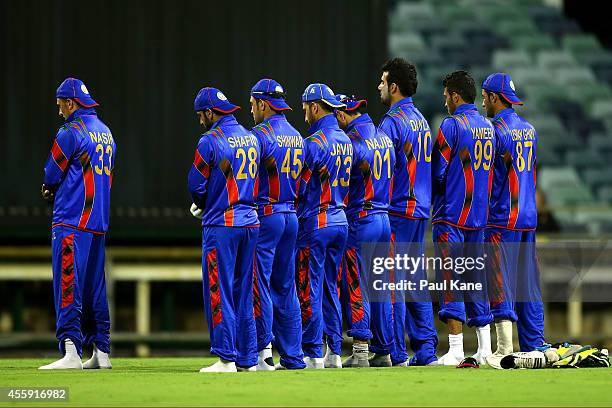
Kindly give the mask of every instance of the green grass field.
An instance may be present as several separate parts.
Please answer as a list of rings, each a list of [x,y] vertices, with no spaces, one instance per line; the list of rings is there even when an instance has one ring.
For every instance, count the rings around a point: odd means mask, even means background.
[[[461,370],[450,367],[314,370],[220,374],[199,374],[198,369],[214,360],[207,358],[151,358],[147,359],[115,358],[112,370],[38,372],[37,367],[50,361],[34,359],[0,359],[0,387],[69,387],[69,405],[88,406],[168,405],[213,406],[223,405],[276,406],[322,406],[326,405],[359,406],[387,405],[454,406],[612,406],[612,369],[516,370],[503,371],[486,368]],[[11,405],[46,405],[45,403],[15,403]]]

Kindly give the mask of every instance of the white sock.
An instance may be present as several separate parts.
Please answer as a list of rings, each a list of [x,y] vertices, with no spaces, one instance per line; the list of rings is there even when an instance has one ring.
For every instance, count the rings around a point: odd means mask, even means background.
[[[509,320],[501,320],[495,323],[496,334],[497,338],[497,352],[503,355],[507,355],[513,353],[512,332],[512,322]]]
[[[364,343],[358,342],[360,343],[353,343],[353,353],[362,353],[367,354],[369,351],[369,347],[368,343]]]
[[[490,329],[490,325],[485,326],[476,328],[476,332],[478,340],[478,354],[491,354],[491,346]]]
[[[270,342],[264,349],[260,351],[260,356],[262,360],[273,357],[272,356],[272,346]]]
[[[448,334],[449,344],[449,353],[451,354],[463,356],[464,355],[463,342],[463,333],[462,333],[454,335],[452,334]]]

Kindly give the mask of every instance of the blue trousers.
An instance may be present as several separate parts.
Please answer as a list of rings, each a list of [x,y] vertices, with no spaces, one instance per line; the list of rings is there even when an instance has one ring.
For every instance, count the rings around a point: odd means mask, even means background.
[[[365,341],[372,339],[372,351],[381,354],[390,354],[394,339],[392,308],[390,300],[373,298],[372,285],[375,276],[371,270],[363,268],[365,262],[371,262],[373,256],[386,256],[389,251],[391,233],[388,215],[384,213],[378,213],[349,222],[349,231],[347,244],[344,254],[341,285],[341,300],[344,312],[344,317],[348,330],[347,335],[355,339]]]
[[[257,350],[262,351],[272,340],[280,355],[280,362],[284,367],[292,369],[305,368],[301,346],[302,338],[302,331],[300,313],[300,305],[297,296],[295,278],[295,255],[294,250],[297,238],[298,222],[296,213],[277,213],[260,218],[260,228],[257,243],[256,258],[257,272],[254,287],[255,302],[254,306],[257,334]]]
[[[535,231],[517,231],[500,228],[486,228],[485,233],[485,242],[487,246],[487,273],[491,310],[495,320],[510,320],[516,322],[521,351],[532,351],[541,346],[545,343],[544,332],[544,315],[539,276],[539,271],[535,245]]]
[[[392,300],[395,338],[394,347],[391,354],[393,364],[402,363],[408,359],[406,348],[405,333],[407,333],[410,341],[410,345],[415,354],[409,361],[409,365],[425,365],[436,360],[436,352],[438,341],[437,334],[434,323],[433,307],[428,292],[420,292],[416,299],[405,296],[402,291],[394,291]],[[393,245],[406,250],[412,255],[421,255],[424,250],[424,235],[428,220],[414,220],[391,215],[390,219]],[[427,279],[426,270],[419,268],[409,279],[416,282]],[[400,277],[396,276],[398,282]]]
[[[110,319],[107,299],[104,267],[105,259],[105,236],[82,231],[62,226],[57,226],[52,229],[52,258],[53,280],[56,320],[56,336],[59,342],[61,354],[65,353],[63,340],[68,338],[72,340],[78,352],[82,357],[82,346],[94,343],[101,352],[110,353]]]
[[[342,338],[342,316],[337,283],[341,268],[342,260],[348,232],[348,226],[331,226],[313,231],[299,230],[297,242],[296,271],[296,279],[301,309],[302,325],[302,348],[305,356],[317,358],[323,357],[323,332],[327,337],[327,343],[334,354],[341,354]]]
[[[255,326],[253,302],[253,285],[255,269],[254,262],[256,244],[260,228],[220,227],[203,227],[202,254],[203,287],[204,307],[210,335],[211,347],[210,352],[224,360],[236,362],[239,367],[250,367],[257,364],[256,330]]]
[[[441,283],[446,282],[450,290],[450,280],[459,280],[463,282],[482,283],[483,289],[479,291],[467,291],[451,290],[440,291],[440,306],[439,317],[441,321],[446,322],[449,318],[466,323],[466,314],[468,326],[483,327],[493,322],[493,316],[489,307],[486,280],[486,267],[479,270],[474,266],[462,273],[444,268],[436,268],[436,282]],[[436,256],[455,259],[460,258],[476,258],[484,256],[484,230],[469,230],[456,227],[443,223],[435,223],[433,227],[433,236]]]

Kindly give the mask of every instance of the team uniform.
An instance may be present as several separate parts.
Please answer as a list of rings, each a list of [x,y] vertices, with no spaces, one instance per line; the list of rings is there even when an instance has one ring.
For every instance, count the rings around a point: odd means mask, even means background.
[[[537,134],[533,126],[517,114],[512,107],[499,112],[493,119],[496,138],[496,148],[490,204],[487,227],[485,231],[485,241],[493,256],[488,257],[491,310],[495,319],[503,319],[517,322],[519,340],[521,351],[532,351],[544,344],[544,315],[539,282],[539,273],[535,247],[535,230],[537,225],[536,192],[536,156]]]
[[[208,131],[199,140],[193,164],[188,174],[188,186],[193,202],[202,212],[202,260],[204,307],[210,334],[211,352],[227,362],[235,362],[238,367],[253,367],[257,362],[256,335],[253,302],[253,290],[255,251],[259,230],[259,224],[255,202],[255,189],[260,153],[259,143],[254,135],[239,124],[231,113],[239,108],[228,102],[221,92],[213,88],[203,88],[195,99],[195,111],[214,109],[226,114],[216,121]]]
[[[309,132],[310,136],[304,140],[304,165],[298,187],[298,206],[297,211],[299,222],[296,262],[296,279],[301,308],[302,324],[303,329],[302,348],[306,357],[313,358],[323,358],[322,342],[324,329],[327,337],[328,350],[337,355],[341,355],[342,335],[342,318],[337,283],[348,233],[348,225],[344,210],[345,204],[344,200],[348,193],[352,155],[352,145],[350,140],[339,127],[335,117],[330,114],[321,118],[311,125]],[[303,101],[320,100],[324,97],[324,91],[331,95],[331,104],[344,107],[333,98],[333,94],[326,85],[314,84],[307,87],[302,98]]]
[[[103,353],[110,353],[110,319],[107,300],[104,268],[105,258],[105,235],[109,225],[110,193],[115,160],[116,146],[111,130],[98,118],[94,107],[97,103],[88,97],[88,93],[80,100],[61,91],[66,83],[83,84],[77,80],[70,78],[58,88],[58,98],[74,98],[83,106],[70,115],[57,133],[44,170],[44,186],[55,193],[52,226],[52,256],[53,282],[56,317],[56,336],[60,343],[60,352],[65,353],[64,339],[71,339],[80,357],[83,345],[93,344]]]
[[[389,209],[392,248],[398,243],[412,253],[422,254],[424,247],[424,234],[429,216],[431,200],[431,164],[432,140],[430,128],[426,120],[414,105],[412,98],[407,97],[394,104],[385,115],[378,128],[391,138],[395,147],[396,161],[392,183],[391,199]],[[394,291],[392,296],[395,336],[394,347],[391,356],[393,364],[402,364],[408,359],[404,332],[408,333],[411,347],[415,353],[409,363],[413,365],[425,365],[437,360],[435,355],[438,341],[434,325],[432,304],[428,293],[419,293],[414,297],[406,299],[401,291]],[[425,269],[418,269],[415,274],[408,278],[415,281],[427,280]],[[399,276],[395,276],[396,281],[401,280]],[[373,347],[379,346],[373,341]]]
[[[257,271],[255,282],[255,313],[257,332],[257,350],[262,351],[273,339],[281,358],[280,363],[283,367],[292,369],[305,367],[301,346],[302,332],[299,303],[295,283],[295,255],[294,251],[297,238],[298,224],[295,205],[297,186],[304,158],[304,142],[298,131],[290,125],[282,113],[277,113],[265,119],[251,130],[257,138],[261,148],[261,157],[257,189],[257,212],[261,224],[257,245],[256,263]],[[282,106],[275,106],[281,102],[272,100],[265,103],[271,103],[275,109],[289,109]],[[255,97],[262,97],[257,94],[251,94]]]
[[[447,117],[442,123],[434,146],[432,159],[433,195],[433,237],[437,256],[448,257],[483,257],[482,246],[487,218],[491,169],[494,155],[495,139],[493,128],[489,121],[478,113],[476,106],[472,104],[464,104],[459,106],[451,117]],[[480,269],[474,267],[462,274],[456,273],[452,270],[440,268],[436,269],[436,278],[438,282],[448,282],[452,279],[461,279],[465,281],[482,283],[485,288],[481,291],[441,291],[439,318],[445,323],[449,318],[466,323],[466,313],[468,326],[484,327],[493,321],[486,294],[486,278],[484,268]]]
[[[394,341],[392,308],[390,302],[379,298],[373,298],[371,289],[372,277],[371,272],[362,269],[362,261],[378,254],[385,257],[389,251],[391,232],[388,215],[390,189],[395,161],[395,153],[393,143],[388,136],[376,128],[368,114],[362,114],[350,122],[345,130],[353,145],[353,157],[346,215],[348,220],[349,228],[347,245],[344,254],[344,264],[342,269],[341,292],[345,321],[348,327],[347,335],[364,342],[373,338],[371,351],[378,354],[390,354]]]

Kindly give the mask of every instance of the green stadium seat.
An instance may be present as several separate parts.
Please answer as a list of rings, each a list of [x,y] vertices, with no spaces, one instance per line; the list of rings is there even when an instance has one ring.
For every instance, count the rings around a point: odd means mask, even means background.
[[[612,170],[608,169],[596,168],[586,168],[582,173],[582,178],[585,182],[591,189],[594,192],[598,191],[600,187],[607,185],[612,185]]]
[[[608,153],[612,153],[612,135],[602,134],[591,134],[588,140],[588,144],[590,149],[597,152],[601,154],[607,155]],[[611,178],[611,184],[612,182],[612,176]]]
[[[547,198],[551,206],[572,206],[591,203],[595,201],[594,197],[588,187],[582,184],[579,184],[575,186],[563,187],[547,189]]]
[[[596,81],[595,75],[593,73],[590,69],[585,67],[579,68],[563,68],[559,69],[555,72],[555,76],[557,80],[560,84],[567,85],[582,85],[595,83]]]
[[[589,149],[581,149],[577,148],[571,150],[566,153],[565,160],[567,164],[572,166],[580,171],[584,169],[600,167],[606,165],[603,159],[598,153],[593,151]]]
[[[603,202],[612,203],[612,185],[605,185],[607,186],[600,187],[597,192],[597,196],[599,200]]]
[[[511,42],[514,48],[528,52],[534,58],[539,52],[555,48],[555,43],[551,37],[543,33],[535,34],[531,33],[526,35],[520,34],[516,34],[510,37]]]
[[[391,34],[389,37],[389,50],[393,55],[397,54],[410,55],[411,53],[415,53],[420,52],[425,50],[425,43],[419,34],[415,33],[404,33],[400,34]]]
[[[595,52],[601,52],[602,47],[597,38],[591,34],[570,34],[563,37],[562,42],[562,47],[567,51],[573,55],[576,59],[580,60],[583,56],[591,54]]]
[[[425,24],[429,24],[437,19],[433,7],[427,3],[400,2],[390,16],[389,24],[391,33],[401,33],[413,31],[415,30],[415,26],[421,26]]]
[[[552,80],[550,74],[545,72],[537,67],[530,68],[518,68],[511,70],[508,72],[512,77],[518,92],[523,89],[528,89],[534,86],[540,86],[549,84]]]
[[[548,50],[544,51],[540,51],[537,56],[537,63],[540,68],[548,72],[552,72],[562,68],[572,68],[577,66],[577,62],[572,55],[564,51],[555,51]]]
[[[509,2],[493,4],[489,1],[488,1],[478,7],[478,12],[481,17],[483,22],[488,23],[494,30],[499,22],[517,20],[525,20],[525,13],[521,10],[512,6],[505,6]]]
[[[520,50],[498,50],[493,53],[492,64],[497,71],[508,72],[522,68],[529,68],[532,64],[531,58],[527,52]]]
[[[564,93],[569,99],[577,101],[582,104],[586,111],[590,111],[590,107],[595,101],[610,98],[612,94],[607,86],[596,83],[592,83],[594,84],[569,85],[564,89]]]
[[[554,86],[551,86],[551,84],[536,84],[525,86],[521,82],[520,88],[525,92],[528,97],[531,104],[541,109],[543,109],[556,99],[565,97],[558,87]],[[519,88],[516,89],[519,91]]]
[[[592,117],[599,119],[603,119],[612,117],[612,98],[608,99],[598,100],[592,103],[590,112]]]
[[[492,29],[499,34],[507,37],[511,37],[519,35],[525,35],[536,36],[541,34],[534,23],[528,19],[522,18],[517,19],[511,19],[501,20],[493,25]]]

